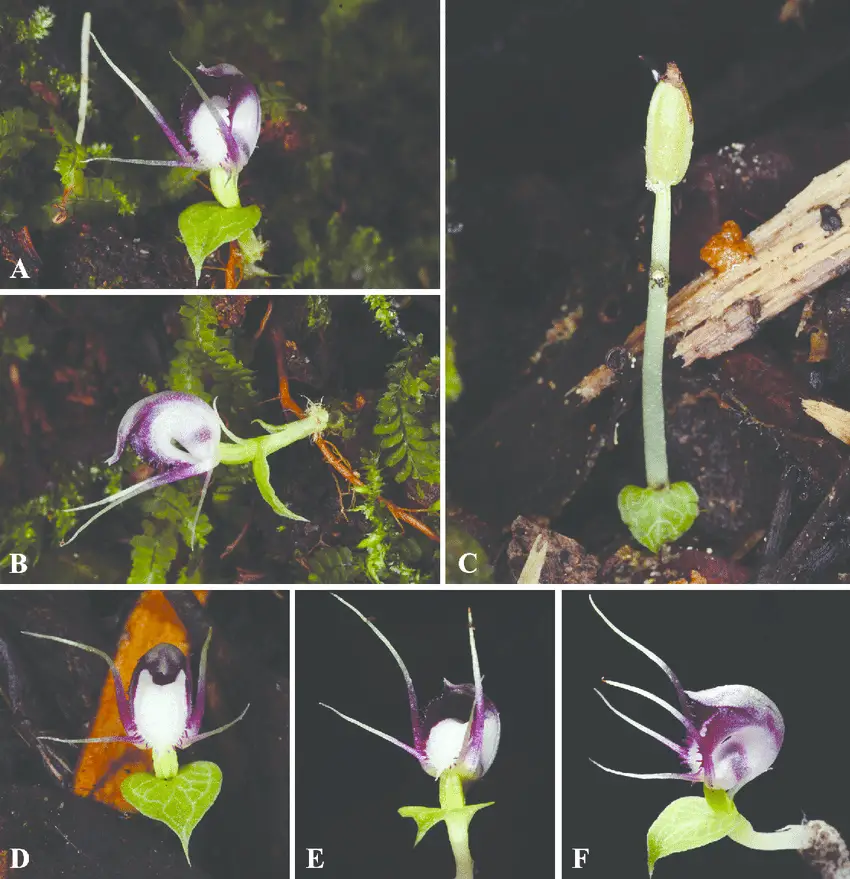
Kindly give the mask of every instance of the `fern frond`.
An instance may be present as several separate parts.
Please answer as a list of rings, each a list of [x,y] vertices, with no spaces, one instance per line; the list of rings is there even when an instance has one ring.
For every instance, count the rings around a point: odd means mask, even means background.
[[[253,386],[254,375],[236,356],[233,350],[233,331],[224,331],[219,327],[217,314],[209,296],[199,295],[187,295],[180,312],[184,328],[184,338],[176,343],[177,355],[171,363],[169,374],[169,387],[194,394],[209,402],[214,396],[205,391],[204,377],[210,375],[218,390],[224,388],[230,391],[233,398],[252,398],[257,396]]]
[[[147,520],[142,523],[143,533],[132,538],[131,571],[126,583],[147,585],[168,583],[168,574],[177,554],[177,542],[173,528],[158,529],[151,521]]]
[[[438,419],[427,416],[426,405],[429,397],[434,396],[439,378],[439,357],[432,357],[422,369],[414,372],[416,362],[422,355],[422,335],[403,348],[387,373],[387,390],[377,403],[378,420],[374,428],[374,434],[382,438],[380,443],[384,467],[399,467],[394,479],[400,483],[411,477],[432,484],[438,484],[440,479],[439,460],[440,449]]]

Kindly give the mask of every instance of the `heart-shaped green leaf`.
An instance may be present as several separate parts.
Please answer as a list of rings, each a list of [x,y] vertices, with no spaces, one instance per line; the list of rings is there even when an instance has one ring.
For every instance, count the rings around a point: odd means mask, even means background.
[[[159,778],[149,773],[135,773],[125,778],[121,785],[121,792],[125,799],[145,816],[166,823],[180,838],[186,858],[190,862],[188,848],[191,833],[218,797],[222,783],[222,772],[214,762],[199,761],[183,766],[175,777],[168,779]]]
[[[623,488],[618,497],[618,505],[621,518],[637,541],[655,554],[663,544],[676,540],[689,530],[699,513],[698,496],[694,488],[687,482],[678,482],[661,489],[643,488],[632,485]]]
[[[256,205],[226,208],[215,202],[204,202],[188,206],[179,216],[178,225],[181,236],[194,266],[197,285],[205,259],[222,245],[240,238],[254,228],[261,220],[261,209]]]
[[[741,822],[747,823],[737,810],[732,801],[724,791],[706,791],[706,797],[686,797],[678,799],[668,805],[653,823],[648,832],[647,839],[648,867],[650,877],[659,858],[704,846],[724,838]]]

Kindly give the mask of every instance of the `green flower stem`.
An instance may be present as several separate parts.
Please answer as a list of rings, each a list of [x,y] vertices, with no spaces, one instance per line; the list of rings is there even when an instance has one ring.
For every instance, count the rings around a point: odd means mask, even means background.
[[[277,451],[301,439],[305,439],[323,431],[327,425],[329,417],[328,411],[320,405],[314,404],[309,407],[304,418],[281,427],[274,427],[263,422],[258,422],[269,434],[268,436],[249,439],[239,438],[225,428],[225,433],[234,442],[221,444],[219,448],[219,459],[221,464],[232,465],[252,463],[259,457],[265,458]]]
[[[447,770],[439,777],[439,790],[440,808],[417,806],[406,806],[399,809],[399,814],[403,817],[413,818],[417,824],[417,835],[414,845],[418,844],[429,830],[441,822],[445,822],[456,864],[456,879],[473,879],[474,865],[469,847],[468,832],[469,824],[477,812],[493,804],[493,802],[470,805],[466,805],[463,787],[463,779],[456,771]]]
[[[464,810],[466,803],[461,779],[455,772],[446,771],[439,778],[439,794],[440,806],[447,812],[445,820],[449,838],[456,864],[456,879],[473,879],[474,865],[469,846],[468,831],[471,816]]]
[[[666,488],[669,484],[665,429],[665,414],[662,384],[664,345],[666,331],[669,277],[671,213],[671,187],[661,187],[655,191],[655,206],[652,236],[647,318],[645,327],[642,388],[644,451],[647,486],[654,489]]]
[[[264,254],[266,245],[251,228],[240,235],[236,238],[242,253],[243,261],[243,270],[245,277],[267,276],[269,274],[262,269],[258,265]],[[212,192],[219,204],[226,208],[232,208],[241,206],[238,188],[238,172],[229,173],[217,166],[210,171],[210,182]]]
[[[652,97],[647,117],[646,160],[646,186],[655,196],[649,277],[647,320],[645,326],[642,385],[644,455],[647,487],[626,486],[617,497],[620,515],[635,539],[654,553],[664,544],[679,538],[690,528],[698,514],[698,497],[694,488],[686,482],[670,484],[666,449],[665,414],[662,383],[669,286],[670,236],[672,208],[671,189],[684,178],[689,165],[693,142],[693,116],[689,97],[677,65],[669,63],[664,74],[656,77],[658,82]]]
[[[218,166],[210,170],[210,182],[213,195],[224,208],[241,207],[238,188],[238,172],[229,173]]]
[[[261,495],[278,515],[298,521],[307,521],[304,517],[300,516],[288,509],[276,494],[271,484],[268,456],[281,449],[295,442],[321,433],[327,425],[329,418],[328,410],[317,404],[310,404],[304,418],[281,427],[276,427],[258,420],[259,425],[268,432],[268,436],[249,439],[239,438],[222,424],[223,431],[234,442],[219,444],[219,462],[228,465],[252,464],[254,477]]]
[[[810,848],[813,840],[812,830],[806,825],[793,825],[774,832],[756,832],[749,821],[743,820],[738,823],[728,835],[734,841],[749,848],[766,851],[787,850],[796,850],[801,851]]]
[[[175,777],[178,773],[178,763],[176,751],[173,747],[164,751],[153,750],[152,753],[154,773],[157,778],[164,779],[170,779]]]

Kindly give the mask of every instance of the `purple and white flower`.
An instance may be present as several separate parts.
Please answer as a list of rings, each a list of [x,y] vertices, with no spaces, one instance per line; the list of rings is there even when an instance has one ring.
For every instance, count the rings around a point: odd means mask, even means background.
[[[167,391],[154,394],[139,401],[128,409],[119,425],[114,454],[105,463],[112,465],[117,463],[128,441],[141,459],[163,471],[136,484],[98,501],[67,510],[71,512],[104,506],[61,545],[68,544],[97,519],[125,501],[142,493],[160,486],[199,475],[205,475],[201,496],[191,532],[193,540],[201,508],[214,470],[220,459],[221,420],[215,410],[197,396],[185,392]]]
[[[137,484],[95,502],[64,511],[73,512],[100,506],[104,507],[77,530],[63,545],[69,543],[98,518],[130,498],[163,485],[199,475],[205,475],[202,491],[190,532],[189,545],[193,548],[197,524],[213,471],[218,464],[233,465],[252,464],[254,478],[260,493],[276,514],[298,521],[308,521],[290,510],[278,497],[271,484],[268,456],[298,440],[319,436],[328,424],[329,412],[319,404],[310,404],[302,418],[278,428],[258,421],[267,432],[266,436],[243,439],[232,433],[220,418],[215,408],[193,394],[173,390],[150,395],[129,408],[120,422],[114,454],[105,463],[116,464],[128,441],[141,458],[162,471]],[[223,432],[231,442],[220,441]]]
[[[456,685],[444,680],[444,693],[425,708],[424,716],[420,714],[416,692],[407,669],[398,653],[388,640],[366,616],[339,596],[333,596],[352,611],[371,628],[388,649],[401,669],[407,688],[412,727],[413,745],[409,745],[346,715],[324,703],[319,703],[344,719],[390,742],[415,757],[424,771],[436,779],[449,769],[467,783],[479,778],[488,771],[497,753],[500,735],[500,717],[495,705],[484,695],[482,679],[476,647],[471,611],[467,612],[474,684]]]
[[[235,178],[245,166],[257,145],[262,119],[260,99],[257,90],[236,66],[224,63],[208,67],[199,64],[197,71],[204,78],[205,90],[194,76],[179,62],[175,61],[189,76],[191,83],[182,101],[181,118],[190,149],[185,147],[150,100],[110,58],[92,32],[91,38],[108,64],[133,92],[155,119],[177,154],[178,160],[147,160],[97,157],[86,161],[103,160],[134,164],[189,167],[196,170],[223,173],[228,179]]]
[[[262,119],[258,91],[234,65],[223,63],[210,67],[198,66],[197,71],[207,79],[204,92],[193,88],[187,89],[181,105],[181,119],[186,136],[192,145],[196,160],[204,170],[220,167],[238,173],[247,163],[257,145]]]
[[[644,697],[665,709],[683,725],[686,734],[684,744],[678,744],[618,711],[597,689],[597,693],[615,714],[676,753],[687,772],[638,774],[611,769],[593,761],[599,768],[614,774],[641,779],[673,779],[704,783],[709,789],[724,790],[732,797],[747,783],[772,768],[784,740],[784,721],[777,707],[763,692],[745,685],[726,685],[698,691],[686,691],[672,670],[661,658],[619,629],[605,617],[591,598],[593,609],[613,631],[659,666],[669,678],[676,692],[681,710],[667,703],[657,696],[634,686],[604,679],[606,684]]]
[[[68,739],[44,736],[38,739],[73,744],[122,742],[152,751],[157,775],[167,778],[177,774],[176,748],[183,749],[228,729],[244,717],[250,705],[234,720],[212,731],[200,733],[205,707],[206,672],[207,656],[212,630],[210,630],[201,652],[197,691],[193,704],[190,660],[175,645],[163,643],[157,645],[141,657],[133,671],[128,698],[117,668],[109,655],[95,648],[68,639],[32,632],[22,632],[27,635],[76,647],[95,654],[106,660],[112,673],[118,711],[125,735],[78,739]]]

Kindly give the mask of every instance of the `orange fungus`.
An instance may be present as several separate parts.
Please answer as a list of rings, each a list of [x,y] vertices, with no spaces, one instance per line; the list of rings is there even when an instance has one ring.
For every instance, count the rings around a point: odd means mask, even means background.
[[[743,237],[742,231],[736,222],[729,220],[723,223],[721,231],[711,237],[700,251],[700,258],[719,274],[751,258],[755,254],[752,244]]]

